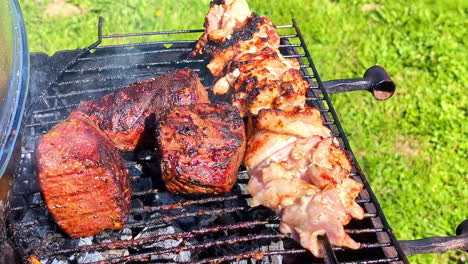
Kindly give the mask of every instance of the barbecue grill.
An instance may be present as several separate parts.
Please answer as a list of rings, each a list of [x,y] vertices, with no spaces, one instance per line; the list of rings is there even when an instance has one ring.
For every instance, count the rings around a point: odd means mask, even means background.
[[[316,259],[291,238],[279,232],[279,218],[270,210],[264,207],[250,208],[247,203],[249,196],[246,189],[248,178],[245,168],[239,171],[238,180],[231,193],[219,196],[197,195],[175,195],[166,191],[160,177],[158,163],[152,150],[122,154],[130,174],[132,186],[132,204],[131,215],[121,231],[105,231],[95,236],[81,239],[71,239],[61,231],[44,205],[36,178],[34,153],[39,137],[63,119],[83,100],[91,100],[125,87],[130,83],[147,79],[179,68],[190,67],[199,74],[204,85],[210,89],[213,80],[206,68],[207,60],[187,58],[187,54],[194,48],[195,40],[204,30],[192,30],[106,35],[102,34],[102,18],[98,24],[98,40],[85,49],[61,51],[51,56],[41,53],[31,54],[30,91],[23,125],[21,130],[22,136],[17,149],[18,161],[13,168],[14,180],[11,185],[5,217],[5,239],[14,250],[18,262],[55,264],[62,263],[219,263],[223,262],[252,263],[408,263],[405,254],[422,252],[415,244],[401,243],[395,238],[373,193],[352,152],[328,93],[342,92],[352,90],[369,90],[378,99],[386,99],[394,93],[395,86],[383,68],[373,67],[368,70],[362,79],[322,82],[312,60],[295,19],[291,25],[276,26],[281,38],[281,52],[288,58],[296,58],[301,61],[302,75],[311,83],[306,102],[319,109],[325,121],[346,151],[353,164],[352,178],[365,185],[357,200],[366,212],[364,220],[353,220],[346,228],[346,232],[355,240],[362,243],[361,249],[355,250],[331,246],[326,237],[322,237],[326,250],[326,259]],[[154,36],[164,39],[159,41],[113,45],[101,45],[105,39],[133,38],[141,36]],[[453,238],[441,238],[446,244],[440,250],[466,247],[466,235]],[[223,100],[223,97],[210,95],[213,100]],[[421,246],[435,241],[426,239]]]

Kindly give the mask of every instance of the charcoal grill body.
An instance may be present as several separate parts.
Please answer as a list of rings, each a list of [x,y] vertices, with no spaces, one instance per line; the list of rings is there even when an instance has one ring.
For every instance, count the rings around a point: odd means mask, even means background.
[[[178,41],[162,41],[120,45],[100,46],[102,39],[137,36],[142,34],[118,35],[102,35],[100,20],[98,41],[89,47],[82,50],[61,51],[51,56],[41,53],[31,54],[30,94],[22,130],[20,158],[16,167],[6,217],[7,237],[23,262],[39,260],[43,263],[98,263],[105,260],[110,263],[216,263],[224,261],[244,263],[408,263],[384,216],[378,203],[352,152],[332,103],[315,67],[295,20],[291,25],[277,27],[282,38],[281,51],[286,57],[300,59],[303,77],[310,83],[307,99],[307,104],[319,108],[325,121],[346,151],[353,164],[352,177],[365,185],[357,201],[366,211],[364,220],[353,220],[345,229],[356,241],[363,243],[360,250],[332,247],[324,236],[327,254],[326,259],[316,259],[293,240],[279,232],[279,218],[270,210],[264,207],[250,208],[247,203],[249,196],[246,190],[248,178],[246,171],[242,168],[238,174],[238,180],[231,193],[219,196],[180,196],[167,192],[160,178],[157,159],[151,150],[122,154],[129,170],[132,186],[132,206],[130,218],[122,231],[105,231],[93,237],[82,239],[71,239],[59,229],[45,206],[40,193],[34,162],[35,148],[40,137],[68,115],[82,100],[91,100],[125,87],[130,83],[147,79],[180,68],[189,67],[198,72],[204,85],[209,89],[214,82],[206,68],[207,60],[186,57],[196,44],[193,39]],[[203,30],[146,33],[146,35],[177,35],[182,38],[187,34],[201,34]],[[210,95],[213,101],[224,100],[224,97]]]

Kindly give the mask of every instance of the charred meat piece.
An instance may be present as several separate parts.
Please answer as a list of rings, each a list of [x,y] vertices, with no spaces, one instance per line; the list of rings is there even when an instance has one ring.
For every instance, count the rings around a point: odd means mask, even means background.
[[[102,132],[89,118],[86,114],[75,110],[67,119],[61,122],[41,138],[37,150],[37,161],[39,182],[46,205],[59,226],[71,237],[87,237],[98,233],[106,229],[121,229],[128,216],[130,207],[130,185],[127,171],[119,152],[107,135]]]
[[[205,32],[197,43],[195,49],[191,55],[194,56],[203,54],[206,50],[210,50],[212,46],[221,43],[236,29],[240,28],[251,14],[249,7],[246,0],[217,0],[211,2],[211,8],[205,19],[205,25],[206,29]]]
[[[222,94],[232,91],[232,101],[240,110],[242,115],[251,114],[256,115],[260,109],[279,109],[290,111],[296,108],[304,107],[305,103],[305,95],[308,88],[308,83],[303,79],[299,71],[300,65],[296,60],[286,59],[277,52],[269,48],[266,48],[254,54],[249,53],[244,55],[231,63],[227,70],[228,73],[217,81],[213,87],[213,93]]]
[[[179,193],[224,193],[229,192],[235,183],[237,174],[245,149],[245,133],[244,124],[236,108],[227,104],[198,104],[189,106],[176,106],[168,110],[167,115],[160,120],[158,142],[161,153],[161,171],[168,190]]]
[[[167,108],[177,105],[187,105],[197,103],[205,103],[209,102],[207,93],[200,81],[197,74],[192,69],[183,69],[171,72],[150,80],[130,84],[128,87],[93,101],[82,102],[78,109],[88,114],[93,121],[108,135],[119,149],[126,151],[133,151],[138,144],[142,144],[154,142],[154,132],[157,121],[159,117]]]
[[[271,21],[266,17],[262,17],[256,14],[252,14],[246,21],[245,25],[232,33],[224,42],[218,44],[218,46],[211,46],[208,51],[212,58],[207,67],[215,77],[221,77],[223,74],[225,69],[230,63],[247,54],[255,54],[264,49],[268,49],[278,52],[280,41],[280,36],[276,33],[275,28]]]

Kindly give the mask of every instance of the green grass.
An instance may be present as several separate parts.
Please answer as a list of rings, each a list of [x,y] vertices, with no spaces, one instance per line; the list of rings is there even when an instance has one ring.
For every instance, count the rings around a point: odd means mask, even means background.
[[[466,42],[468,23],[468,1],[436,0],[403,1],[399,0],[370,2],[366,1],[284,0],[279,1],[249,0],[251,9],[260,14],[269,16],[276,24],[288,24],[293,16],[297,19],[321,76],[323,80],[361,76],[367,67],[377,64],[384,66],[397,84],[397,93],[389,100],[384,102],[376,101],[368,93],[358,92],[333,96],[333,100],[347,134],[361,166],[365,171],[397,238],[403,240],[434,236],[452,235],[457,225],[468,216],[467,152],[467,96],[464,90],[468,81],[468,55]],[[82,48],[89,45],[96,40],[96,24],[98,15],[105,18],[104,33],[119,33],[202,28],[204,16],[208,7],[208,1],[178,0],[141,1],[137,0],[115,1],[106,0],[102,1],[69,1],[87,11],[82,14],[62,17],[44,15],[45,6],[51,1],[41,0],[21,0],[32,52],[44,51],[50,54],[58,50]],[[442,254],[414,256],[409,258],[412,263],[466,263],[467,253],[452,252]],[[375,4],[373,10],[363,11],[362,6],[369,3]],[[139,38],[133,41],[145,41]]]

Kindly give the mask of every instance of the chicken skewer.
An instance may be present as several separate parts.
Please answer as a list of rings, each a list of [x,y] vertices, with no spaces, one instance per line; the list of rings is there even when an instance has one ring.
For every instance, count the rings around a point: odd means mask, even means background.
[[[244,161],[250,177],[247,189],[252,196],[250,206],[265,205],[281,216],[280,232],[290,234],[317,257],[324,257],[324,249],[316,236],[326,234],[333,245],[357,249],[360,245],[344,232],[344,227],[352,218],[363,219],[364,211],[355,201],[363,186],[349,177],[352,166],[345,153],[339,146],[337,140],[331,136],[331,131],[324,125],[319,110],[305,105],[305,95],[309,84],[300,75],[300,65],[297,60],[284,58],[279,51],[279,37],[269,19],[250,12],[246,0],[213,1],[206,19],[206,31],[197,44],[196,49],[192,54],[206,54],[212,57],[208,68],[217,81],[213,87],[213,92],[217,94],[229,94],[233,105],[239,108],[240,113],[248,119],[247,130],[248,140],[246,154]]]

